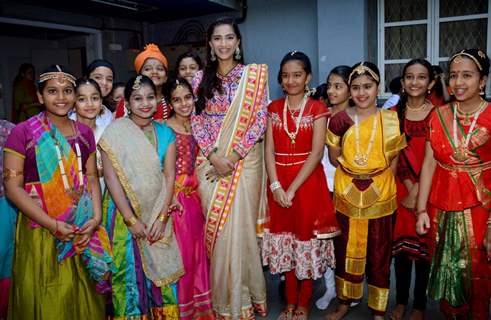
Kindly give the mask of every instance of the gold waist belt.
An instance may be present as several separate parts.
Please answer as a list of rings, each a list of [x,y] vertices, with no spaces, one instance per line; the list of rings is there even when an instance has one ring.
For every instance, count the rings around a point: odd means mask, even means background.
[[[450,165],[442,163],[437,161],[438,165],[443,168],[450,171],[465,172],[470,172],[474,174],[476,174],[480,173],[489,169],[491,169],[491,161],[485,162],[486,163],[468,164],[458,165],[454,164]]]

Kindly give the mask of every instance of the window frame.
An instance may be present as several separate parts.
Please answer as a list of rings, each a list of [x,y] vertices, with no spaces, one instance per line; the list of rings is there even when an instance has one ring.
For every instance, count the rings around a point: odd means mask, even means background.
[[[377,0],[377,19],[378,29],[377,46],[378,50],[377,57],[377,62],[380,72],[381,77],[380,82],[381,83],[380,94],[380,98],[387,98],[392,94],[385,91],[385,73],[386,65],[393,64],[401,64],[409,62],[413,58],[393,59],[385,59],[385,28],[389,27],[406,26],[421,25],[425,24],[427,27],[427,32],[426,59],[433,65],[448,61],[452,57],[442,57],[439,55],[440,23],[444,22],[461,21],[481,19],[487,19],[487,23],[486,52],[489,54],[491,50],[491,0],[488,0],[488,13],[446,17],[440,17],[440,0],[427,0],[427,19],[410,20],[391,22],[385,22],[385,0]],[[490,80],[489,78],[486,87],[486,94],[489,95],[490,91]]]

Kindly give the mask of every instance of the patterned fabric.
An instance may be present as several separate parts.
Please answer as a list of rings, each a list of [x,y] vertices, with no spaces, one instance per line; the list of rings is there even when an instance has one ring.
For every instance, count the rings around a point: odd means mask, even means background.
[[[266,310],[266,291],[256,234],[257,223],[266,210],[266,176],[263,158],[263,146],[260,142],[262,137],[255,128],[260,128],[261,135],[264,131],[266,122],[267,80],[267,66],[252,64],[245,69],[240,65],[232,71],[224,82],[224,86],[230,88],[236,87],[235,96],[224,96],[217,93],[207,103],[206,109],[200,114],[191,117],[193,133],[201,149],[197,161],[196,173],[200,182],[199,189],[202,205],[207,217],[206,232],[206,241],[210,256],[213,309],[219,319],[250,319],[254,317],[254,308],[264,314]],[[218,182],[207,180],[205,175],[213,167],[203,154],[210,152],[211,148],[217,147],[217,154],[223,156],[239,151],[237,145],[244,145],[244,141],[249,141],[248,150],[237,164],[234,173],[230,176],[222,178]],[[212,112],[217,108],[221,110],[220,114]],[[238,69],[243,70],[239,79]],[[237,84],[228,83],[232,78]],[[225,110],[227,115],[224,122]]]
[[[436,209],[431,216],[430,236],[432,240],[430,248],[433,254],[432,265],[428,287],[428,296],[432,299],[441,299],[441,307],[448,313],[466,315],[473,319],[488,319],[491,293],[491,265],[487,259],[483,240],[488,229],[486,222],[488,218],[491,195],[491,108],[489,104],[479,115],[474,132],[469,133],[470,125],[464,125],[458,120],[457,138],[461,141],[463,133],[472,134],[469,144],[468,158],[463,162],[454,158],[455,147],[453,137],[454,106],[449,104],[438,108],[430,115],[428,137],[437,163],[433,176],[429,201]]]
[[[41,113],[27,120],[34,135],[38,171],[40,175],[42,194],[41,200],[48,215],[60,221],[66,222],[80,228],[93,216],[93,207],[86,176],[80,182],[78,178],[79,167],[75,154],[70,145],[56,127],[49,122],[45,113]],[[97,283],[97,290],[102,293],[110,291],[107,280],[111,270],[112,254],[107,234],[103,228],[97,228],[85,249],[77,248],[78,236],[69,241],[55,241],[58,252],[58,262],[62,264],[62,261],[75,255],[81,254],[91,276]],[[67,192],[58,192],[64,189],[63,181],[55,144],[57,144],[62,156],[63,167],[66,172],[69,185],[71,185],[76,196],[71,195]]]
[[[221,127],[228,109],[233,100],[236,95],[240,80],[245,70],[245,65],[239,64],[225,76],[218,75],[222,83],[223,93],[215,92],[212,98],[206,101],[206,108],[200,115],[194,114],[191,121],[193,133],[204,156],[207,157],[214,147]],[[266,86],[260,101],[256,102],[258,110],[256,119],[240,142],[234,143],[233,149],[243,158],[263,136],[266,129],[268,97],[269,97],[268,86]],[[200,69],[193,80],[193,89],[195,93],[203,77],[203,72]]]
[[[204,242],[204,229],[205,217],[202,210],[200,197],[197,191],[198,181],[194,171],[198,147],[192,135],[175,132],[176,136],[177,157],[175,186],[174,190],[176,199],[182,207],[182,211],[174,212],[173,217],[174,229],[182,257],[185,273],[177,283],[180,319],[208,319],[213,318],[213,314],[211,302],[211,287],[209,275],[209,265]]]
[[[327,267],[335,268],[334,246],[332,241],[316,239],[315,238],[305,241],[301,241],[291,234],[277,234],[265,233],[263,237],[262,250],[263,261],[268,261],[271,273],[276,274],[283,273],[294,269],[298,280],[308,279],[317,279],[322,277]]]
[[[171,218],[166,226],[164,239],[150,245],[148,241],[133,238],[109,192],[105,192],[103,206],[103,224],[108,232],[115,255],[115,263],[116,269],[111,276],[112,293],[110,319],[135,320],[158,319],[179,319],[175,281],[183,274],[181,259],[175,240]],[[167,186],[162,170],[168,148],[175,141],[175,135],[169,127],[162,123],[152,122],[153,130],[143,133],[129,118],[120,118],[107,128],[100,139],[99,146],[107,155],[128,198],[135,215],[148,226],[154,222],[164,206],[163,201]]]
[[[176,141],[177,156],[176,167],[176,176],[183,175],[192,175],[194,174],[196,158],[197,158],[198,147],[196,142],[192,135],[176,133],[177,138]]]

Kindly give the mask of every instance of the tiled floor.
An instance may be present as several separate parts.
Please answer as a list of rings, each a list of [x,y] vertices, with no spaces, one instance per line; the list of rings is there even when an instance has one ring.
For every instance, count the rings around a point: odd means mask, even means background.
[[[268,319],[275,320],[284,307],[285,303],[281,299],[279,295],[278,285],[279,285],[279,276],[273,276],[267,271],[265,271],[265,275],[267,283],[268,297],[268,305],[269,313],[267,318],[257,318],[260,319]],[[371,319],[371,314],[367,306],[366,295],[362,302],[357,306],[352,308],[351,312],[344,318],[347,320],[352,320]],[[426,319],[429,320],[443,320],[444,318],[438,309],[438,304],[433,301],[429,301],[427,306]],[[325,315],[336,308],[337,302],[334,300],[326,311],[320,310],[313,305],[310,314],[309,319],[324,319]],[[323,280],[317,280],[314,285],[313,302],[323,295],[324,291],[324,285]],[[395,281],[393,276],[391,282],[389,309],[390,311],[395,305]],[[409,319],[407,314],[405,319]],[[393,269],[391,274],[394,274]]]

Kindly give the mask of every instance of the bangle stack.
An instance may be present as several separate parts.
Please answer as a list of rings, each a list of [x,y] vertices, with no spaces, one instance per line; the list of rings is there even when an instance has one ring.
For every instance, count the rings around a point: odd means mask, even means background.
[[[281,184],[278,180],[273,182],[272,182],[269,187],[271,191],[272,192],[273,192],[278,189],[282,188]]]
[[[133,215],[130,219],[126,220],[124,220],[124,222],[126,225],[126,226],[130,227],[134,226],[137,222],[137,218],[134,216]]]

